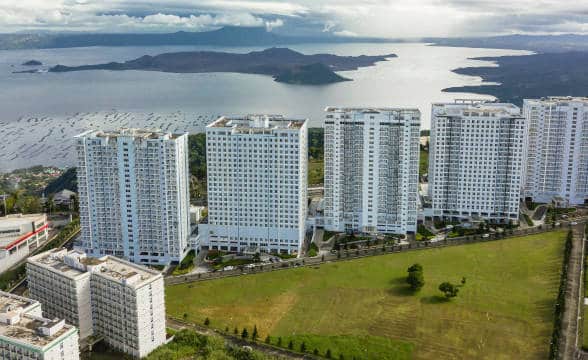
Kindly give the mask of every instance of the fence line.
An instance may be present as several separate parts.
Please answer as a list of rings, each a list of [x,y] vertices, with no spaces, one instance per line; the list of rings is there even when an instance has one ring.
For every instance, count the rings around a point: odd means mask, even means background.
[[[399,245],[375,245],[368,248],[344,250],[339,250],[335,253],[331,253],[311,258],[300,258],[285,260],[278,263],[260,265],[250,268],[241,267],[235,270],[210,272],[194,274],[171,276],[165,278],[165,285],[173,285],[185,283],[231,277],[263,272],[283,270],[303,266],[315,266],[323,263],[335,261],[342,261],[385,254],[426,249],[431,248],[436,248],[500,240],[513,237],[538,234],[552,231],[560,228],[564,228],[562,224],[558,227],[552,225],[544,225],[539,227],[524,229],[511,230],[504,233],[495,233],[486,238],[481,235],[475,235],[452,238],[436,241],[422,241]]]

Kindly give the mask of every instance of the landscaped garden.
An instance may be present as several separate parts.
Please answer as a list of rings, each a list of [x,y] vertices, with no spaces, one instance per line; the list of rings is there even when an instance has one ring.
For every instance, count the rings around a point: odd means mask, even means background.
[[[555,301],[559,285],[566,231],[556,231],[542,234],[474,244],[385,255],[299,268],[171,286],[166,289],[166,305],[169,316],[200,324],[208,318],[209,326],[225,332],[257,329],[260,339],[286,348],[338,358],[342,355],[346,359],[441,359],[446,358],[541,359],[547,357],[553,326]],[[421,265],[424,285],[415,291],[407,283],[407,268],[414,264]],[[447,282],[458,288],[455,297],[448,298],[448,290],[440,291],[440,285]]]

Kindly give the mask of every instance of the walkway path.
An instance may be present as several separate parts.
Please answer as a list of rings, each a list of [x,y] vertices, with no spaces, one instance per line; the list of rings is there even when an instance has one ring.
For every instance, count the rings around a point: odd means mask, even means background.
[[[573,227],[573,231],[572,248],[568,264],[565,299],[565,306],[562,321],[562,327],[559,350],[560,348],[559,358],[564,360],[573,359],[578,345],[578,331],[580,316],[579,307],[581,304],[580,298],[583,297],[580,293],[582,289],[582,274],[584,243],[584,223],[580,223]]]
[[[305,360],[317,359],[318,358],[309,354],[305,355],[300,354],[284,349],[276,347],[260,342],[255,342],[244,340],[228,334],[198,325],[185,322],[174,318],[168,317],[166,323],[167,327],[177,330],[186,329],[191,329],[200,334],[208,336],[217,335],[222,337],[230,344],[237,347],[248,346],[255,350],[262,352],[265,354],[282,359],[307,359]]]

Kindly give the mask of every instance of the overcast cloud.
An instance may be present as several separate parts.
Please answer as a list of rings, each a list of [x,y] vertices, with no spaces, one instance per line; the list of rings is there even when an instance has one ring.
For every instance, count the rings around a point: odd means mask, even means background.
[[[404,0],[243,0],[157,0],[153,1],[135,0],[0,0],[0,32],[52,30],[115,32],[165,32],[181,30],[192,31],[210,30],[228,25],[243,26],[264,26],[271,31],[291,33],[303,33],[311,31],[322,31],[344,36],[406,37],[440,36],[466,36],[523,33],[588,33],[588,0]]]

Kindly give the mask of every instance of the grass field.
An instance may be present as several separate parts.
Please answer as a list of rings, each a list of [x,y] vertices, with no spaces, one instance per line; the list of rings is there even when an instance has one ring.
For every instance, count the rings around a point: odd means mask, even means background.
[[[428,151],[425,151],[421,149],[420,151],[419,168],[419,175],[421,176],[427,173],[428,173],[429,153]]]
[[[471,358],[500,359],[542,359],[547,356],[553,324],[553,307],[557,292],[566,232],[559,231],[550,233],[491,242],[386,255],[303,268],[173,286],[166,289],[166,302],[169,315],[200,323],[208,316],[212,326],[222,330],[258,326],[261,340],[270,333],[273,343],[281,336],[283,347],[292,339],[296,350],[303,340],[308,350],[318,349],[321,355],[330,348],[335,359],[344,354],[345,359],[438,359]],[[416,262],[423,264],[426,284],[416,296],[408,288],[405,281],[407,267]],[[463,276],[467,277],[467,284],[460,289],[458,297],[446,302],[437,288],[442,281],[459,282]]]
[[[310,160],[308,164],[308,185],[322,184],[324,181],[324,160]]]

